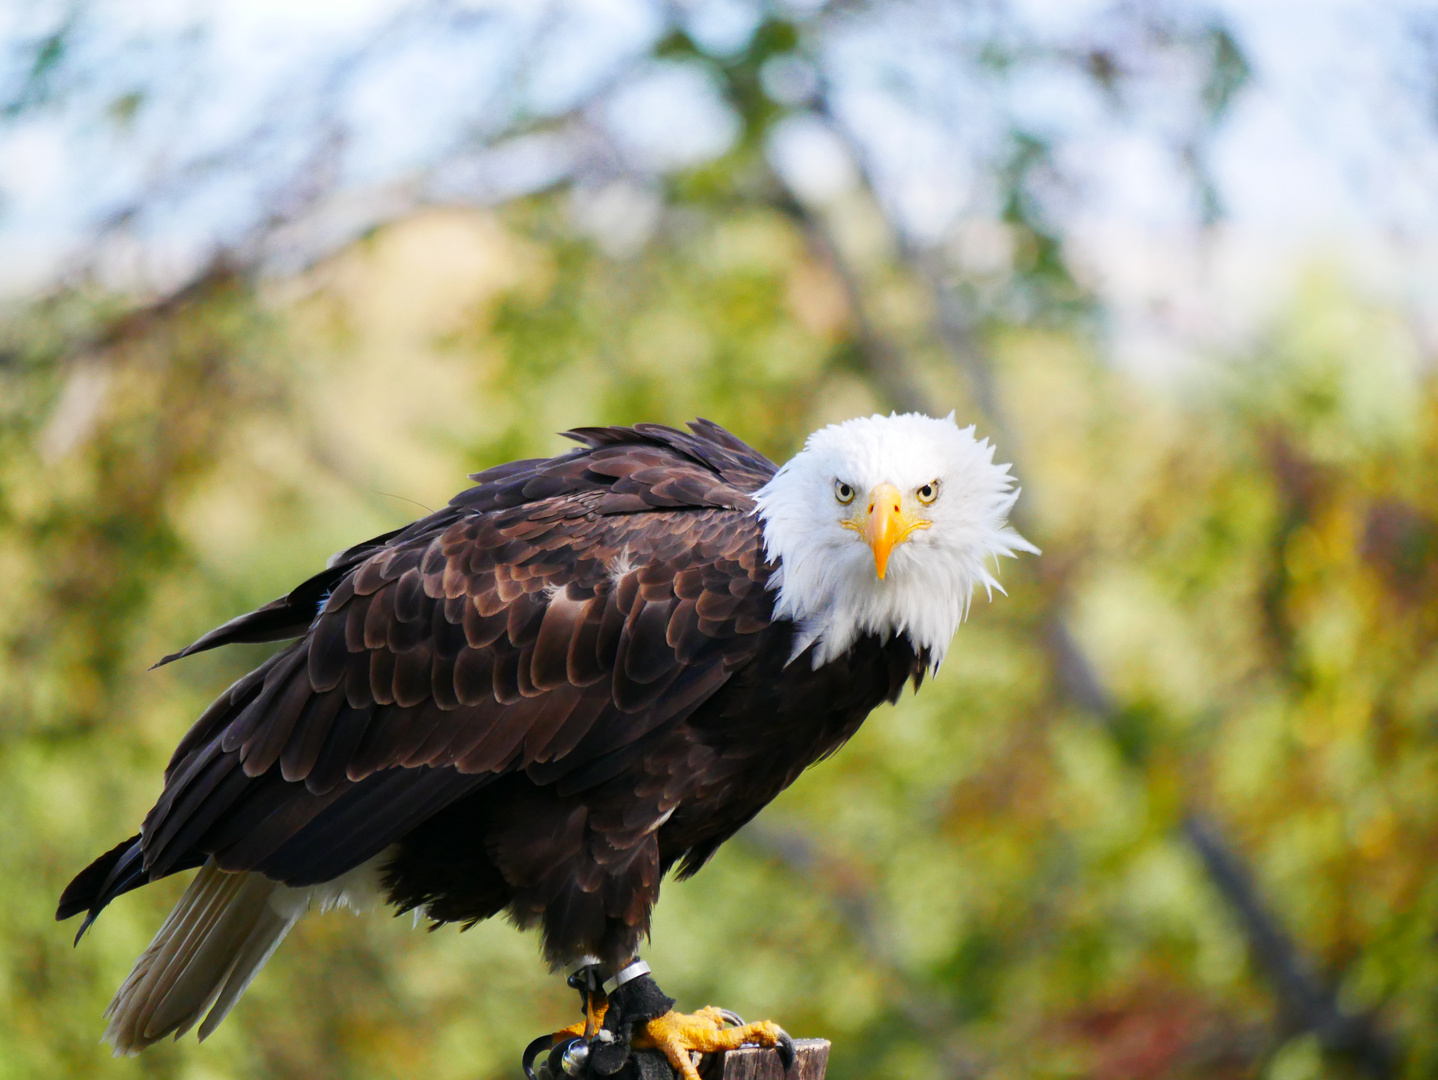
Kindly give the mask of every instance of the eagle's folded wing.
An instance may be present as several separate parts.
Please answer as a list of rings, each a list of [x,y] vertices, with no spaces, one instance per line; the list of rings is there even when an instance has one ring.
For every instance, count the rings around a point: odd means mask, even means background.
[[[763,646],[772,608],[758,523],[749,496],[774,466],[699,426],[692,435],[655,427],[577,431],[586,448],[548,461],[515,463],[476,477],[478,484],[433,516],[346,554],[303,635],[223,693],[183,739],[167,770],[164,792],[144,823],[138,852],[116,862],[126,870],[90,899],[92,912],[126,889],[212,857],[226,870],[256,870],[293,886],[331,879],[374,856],[447,805],[500,776],[523,769],[534,781],[574,792],[613,778],[644,749],[646,736],[689,715]],[[307,599],[294,594],[262,611],[288,603],[292,623]],[[196,644],[209,646],[229,640],[218,630]]]

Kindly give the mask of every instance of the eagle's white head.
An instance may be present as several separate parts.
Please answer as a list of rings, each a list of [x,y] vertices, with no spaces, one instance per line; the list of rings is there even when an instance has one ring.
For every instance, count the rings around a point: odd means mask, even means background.
[[[799,626],[792,659],[813,643],[815,668],[840,655],[864,633],[906,634],[917,649],[927,649],[936,668],[967,611],[975,588],[996,589],[997,557],[1039,551],[1005,521],[1018,495],[1007,465],[993,464],[994,447],[975,438],[973,427],[959,429],[952,414],[942,420],[917,414],[861,417],[818,430],[756,495],[767,557],[779,566],[768,584],[779,591],[775,617],[791,619]]]

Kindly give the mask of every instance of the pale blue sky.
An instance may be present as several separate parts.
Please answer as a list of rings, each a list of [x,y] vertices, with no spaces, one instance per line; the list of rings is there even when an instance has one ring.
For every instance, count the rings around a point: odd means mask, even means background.
[[[1211,149],[1228,220],[1218,235],[1195,240],[1190,202],[1158,135],[1183,123],[1178,96],[1162,90],[1185,72],[1153,71],[1139,116],[1119,120],[1072,74],[1054,69],[996,92],[964,81],[943,50],[974,9],[955,5],[952,20],[926,26],[915,5],[895,4],[862,32],[832,38],[829,68],[848,119],[866,143],[895,215],[925,241],[938,241],[988,212],[974,159],[1008,115],[1055,137],[1065,169],[1081,183],[1068,209],[1079,260],[1134,334],[1204,336],[1204,322],[1230,314],[1237,322],[1216,334],[1241,333],[1280,301],[1297,267],[1320,253],[1351,249],[1358,282],[1402,303],[1426,308],[1438,244],[1438,82],[1409,29],[1418,17],[1437,27],[1438,6],[1401,0],[1226,0],[1221,5],[1256,74]],[[248,0],[244,3],[109,0],[86,7],[75,70],[89,71],[63,107],[40,109],[0,130],[0,292],[23,294],[74,264],[98,218],[158,190],[172,192],[108,261],[107,274],[162,282],[248,230],[282,177],[298,168],[329,114],[347,122],[341,177],[348,189],[371,193],[401,184],[458,144],[478,144],[515,103],[538,112],[564,110],[643,53],[662,25],[656,6],[644,0],[441,3],[450,27],[442,36],[398,0]],[[723,111],[693,71],[661,67],[618,92],[600,118],[641,171],[685,163],[721,149],[730,133]],[[1024,0],[1014,5],[1036,35],[1057,40],[1085,39],[1108,6],[1083,0]],[[689,6],[691,32],[715,50],[744,39],[756,10],[743,0]],[[0,47],[51,27],[62,3],[10,0],[0,4]],[[184,179],[247,132],[258,132],[253,152],[199,185]],[[152,95],[128,126],[107,118],[106,104],[131,85]],[[819,141],[798,139],[786,156],[812,172],[837,167]],[[333,59],[360,48],[381,30],[383,53],[355,53],[346,76],[326,86]],[[538,147],[522,164],[537,176],[561,166]],[[916,104],[890,88],[896,70],[907,80]]]

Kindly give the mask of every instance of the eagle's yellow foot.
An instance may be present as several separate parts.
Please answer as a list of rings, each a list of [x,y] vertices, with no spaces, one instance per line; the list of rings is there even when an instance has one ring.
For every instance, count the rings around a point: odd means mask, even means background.
[[[700,1080],[694,1056],[736,1049],[745,1044],[779,1048],[786,1072],[794,1059],[794,1041],[777,1025],[769,1020],[729,1027],[727,1023],[738,1018],[725,1010],[711,1006],[690,1015],[672,1011],[646,1023],[642,1031],[636,1034],[631,1045],[637,1049],[656,1049],[664,1053],[671,1065],[684,1080]]]

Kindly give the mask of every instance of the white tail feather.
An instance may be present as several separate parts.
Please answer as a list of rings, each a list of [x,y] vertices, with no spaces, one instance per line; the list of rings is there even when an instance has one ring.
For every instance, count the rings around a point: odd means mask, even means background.
[[[284,918],[269,905],[272,893],[282,887],[258,874],[226,873],[210,861],[200,871],[117,992],[105,1013],[110,1022],[104,1037],[119,1054],[133,1054],[173,1032],[177,1037],[191,1028],[210,1005],[223,995],[226,1012],[299,917],[298,911]],[[224,1014],[212,1012],[201,1031],[207,1034]]]
[[[110,1021],[104,1036],[118,1055],[133,1054],[172,1033],[178,1038],[193,1027],[208,1009],[197,1036],[204,1040],[226,1016],[296,922],[317,902],[322,911],[341,904],[362,911],[378,896],[378,870],[383,854],[331,882],[310,888],[290,888],[255,873],[224,872],[211,859],[201,869],[118,990],[104,1014]]]

